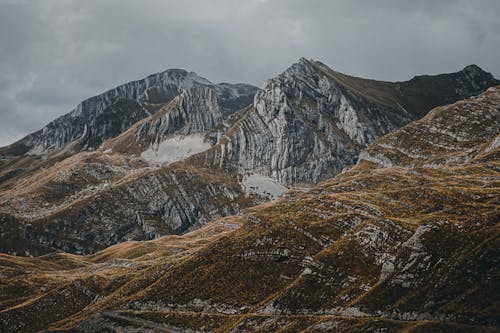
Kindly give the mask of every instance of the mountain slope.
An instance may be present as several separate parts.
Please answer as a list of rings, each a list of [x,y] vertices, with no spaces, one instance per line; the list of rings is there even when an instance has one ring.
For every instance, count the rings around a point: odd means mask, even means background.
[[[243,331],[332,332],[386,331],[395,332],[496,332],[500,326],[497,316],[500,304],[497,282],[500,277],[500,234],[498,212],[499,175],[500,86],[490,89],[479,97],[435,109],[428,115],[374,142],[357,165],[345,172],[306,191],[291,191],[277,200],[246,210],[243,214],[218,220],[182,236],[168,236],[153,241],[122,243],[86,257],[58,253],[38,258],[24,258],[0,255],[2,273],[0,323],[3,330],[28,332],[47,329],[80,332],[142,330],[239,332]],[[425,155],[406,154],[408,136],[417,137],[411,151],[425,151]],[[59,305],[59,311],[48,308],[55,303]],[[381,155],[392,161],[388,167]],[[457,149],[449,154],[450,146]]]
[[[251,104],[257,88],[246,84],[230,84],[224,83],[215,85],[194,73],[178,69],[171,69],[164,72],[151,75],[144,79],[130,82],[81,102],[75,109],[51,122],[42,129],[8,146],[0,148],[0,182],[8,180],[32,172],[40,167],[47,167],[72,155],[81,151],[97,149],[107,139],[115,137],[137,122],[157,112],[185,90],[200,85],[212,87],[217,92],[225,107],[225,111],[229,113]]]
[[[244,175],[256,173],[273,179],[287,186],[305,183],[315,183],[338,174],[342,169],[355,163],[361,150],[376,139],[424,115],[432,108],[480,93],[492,85],[500,83],[489,74],[479,70],[472,71],[470,66],[458,73],[418,78],[402,83],[382,82],[350,77],[333,71],[321,63],[302,59],[299,63],[293,65],[279,76],[269,81],[255,97],[254,108],[222,138],[220,146],[209,153],[206,162]]]
[[[216,139],[217,133],[238,109],[250,104],[256,89],[250,85],[232,84],[206,85],[199,84],[185,90],[157,112],[132,127],[146,132],[144,125],[152,121],[153,131],[166,131],[149,137],[142,136],[138,147],[142,147],[154,156],[150,159],[129,156],[137,149],[130,144],[123,144],[123,150],[114,153],[106,145],[97,151],[78,153],[48,167],[38,168],[28,176],[14,178],[3,184],[6,189],[0,194],[3,210],[20,218],[24,225],[26,244],[37,243],[71,252],[88,253],[125,240],[134,239],[151,239],[165,234],[180,233],[222,216],[238,212],[240,208],[255,204],[254,200],[245,196],[236,180],[220,172],[209,170],[180,162],[176,165],[164,165],[158,162],[151,166],[146,161],[166,162],[154,157],[161,137],[172,133],[187,135],[195,132],[204,150],[210,147]],[[169,162],[179,161],[196,152],[195,147],[189,146],[186,151],[179,151],[179,142],[175,142],[169,146],[175,148],[178,154],[168,154]],[[38,253],[29,247],[24,250],[32,254]],[[170,118],[163,122],[164,115]]]
[[[4,181],[0,181],[0,198],[1,210],[21,223],[26,247],[15,252],[38,254],[35,244],[76,253],[90,253],[122,241],[151,239],[166,234],[177,234],[198,228],[208,221],[239,212],[243,208],[274,198],[290,188],[307,187],[334,176],[355,163],[361,150],[377,138],[404,125],[426,113],[434,105],[477,93],[497,82],[491,75],[473,66],[453,74],[416,78],[406,82],[390,83],[351,77],[335,72],[319,62],[302,59],[271,81],[260,91],[249,85],[212,84],[184,71],[181,81],[175,81],[181,92],[154,113],[115,133],[119,135],[108,140],[93,151],[82,151],[78,140],[40,155],[7,156],[2,172]],[[118,91],[132,91],[133,103],[142,103],[143,99],[159,102],[161,94],[144,83],[132,83],[132,88],[114,89]],[[4,233],[4,240],[19,234],[16,230]],[[90,118],[107,113],[96,107]],[[56,143],[60,136],[47,134]],[[108,132],[95,137],[105,139]],[[173,94],[160,100],[165,103]],[[167,72],[170,76],[180,71]],[[102,102],[112,97],[101,97]],[[130,120],[118,118],[122,123]]]
[[[74,110],[50,123],[41,130],[24,138],[12,145],[21,150],[31,151],[32,154],[40,154],[48,150],[60,148],[74,140],[81,139],[83,147],[96,148],[105,139],[115,136],[137,121],[155,112],[147,107],[157,104],[162,105],[169,102],[184,89],[192,86],[197,83],[206,84],[212,84],[207,80],[198,76],[194,73],[175,69],[151,75],[144,79],[130,82],[88,99],[79,104]],[[115,116],[118,110],[120,117]]]

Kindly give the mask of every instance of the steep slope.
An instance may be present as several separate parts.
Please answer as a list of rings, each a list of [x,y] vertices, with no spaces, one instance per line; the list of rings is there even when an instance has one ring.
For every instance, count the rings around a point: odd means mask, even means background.
[[[180,233],[199,226],[208,221],[230,214],[235,214],[243,207],[255,204],[253,198],[247,198],[236,180],[221,172],[180,162],[174,165],[165,165],[173,162],[180,161],[198,151],[192,140],[182,140],[194,137],[189,134],[195,133],[201,151],[207,149],[217,140],[217,134],[240,108],[251,103],[256,88],[242,84],[234,85],[230,84],[208,85],[198,84],[185,90],[157,112],[136,124],[128,131],[98,150],[76,154],[46,168],[37,168],[28,176],[10,179],[11,187],[4,185],[4,190],[0,195],[2,210],[20,219],[27,248],[16,253],[38,253],[30,244],[40,244],[44,246],[79,253],[89,253],[119,242],[131,239],[151,239],[165,234]],[[165,155],[163,137],[174,133],[178,139],[168,145],[169,153]],[[139,129],[140,133],[127,143],[127,133]],[[141,158],[130,155],[142,147],[145,153]],[[16,233],[4,233],[5,241]],[[111,151],[108,146],[116,147],[115,152]]]
[[[230,146],[222,145],[221,160],[215,165],[221,165],[228,161],[230,165],[237,164],[237,170],[241,173],[260,171],[285,185],[291,185],[301,181],[316,182],[336,174],[346,166],[352,164],[360,149],[376,138],[422,116],[433,107],[445,104],[480,93],[490,86],[500,83],[489,74],[474,65],[468,66],[460,72],[435,76],[420,76],[406,82],[390,83],[352,77],[333,71],[321,63],[302,59],[282,74],[270,81],[256,97],[254,107],[230,133],[235,133],[234,137],[229,136]],[[156,151],[144,156],[157,157],[159,146],[167,134],[177,131],[182,135],[199,132],[220,126],[221,112],[225,116],[250,104],[256,89],[246,85],[212,85],[204,79],[195,80],[196,76],[190,72],[188,80],[178,82],[176,87],[185,87],[188,91],[195,81],[194,89],[205,90],[183,96],[182,101],[191,105],[182,105],[173,112],[164,112],[143,123],[135,132],[133,128],[125,139],[126,147],[116,149],[121,152],[137,152],[137,146],[151,146],[155,139]],[[223,135],[226,129],[218,130],[212,138],[212,145]],[[198,136],[190,143],[205,148]],[[243,152],[234,158],[233,147]],[[218,96],[219,106],[214,106],[214,94]],[[101,141],[100,135],[89,135]],[[147,89],[143,94],[149,97]],[[131,123],[122,128],[130,128]]]
[[[356,162],[359,152],[377,137],[396,129],[426,113],[432,106],[479,92],[497,81],[489,74],[472,65],[457,73],[416,78],[406,82],[393,83],[354,78],[336,72],[318,62],[302,59],[271,81],[260,91],[249,85],[213,84],[190,73],[170,70],[168,80],[154,79],[108,92],[96,102],[81,105],[99,105],[80,114],[90,114],[89,125],[102,114],[110,114],[103,105],[123,90],[135,103],[168,101],[175,92],[181,92],[166,104],[157,104],[159,109],[130,126],[126,117],[117,117],[123,126],[116,132],[103,132],[95,137],[102,141],[108,135],[121,134],[105,142],[97,149],[72,155],[81,148],[78,140],[42,155],[21,155],[4,164],[0,196],[1,211],[21,222],[26,248],[17,248],[16,253],[39,253],[34,244],[75,253],[90,253],[121,241],[148,239],[171,233],[182,233],[199,227],[208,221],[237,212],[256,203],[275,198],[289,188],[309,186],[335,175]],[[4,232],[2,240],[11,242],[12,235],[19,235],[18,231]],[[46,134],[58,145],[59,135]],[[171,94],[161,98],[168,87]]]
[[[12,183],[21,176],[28,174],[40,167],[46,167],[83,150],[93,150],[97,148],[107,139],[115,137],[126,130],[135,123],[157,112],[185,90],[200,85],[210,86],[217,92],[225,107],[225,111],[229,113],[233,112],[252,103],[257,88],[246,84],[230,84],[224,83],[215,85],[194,73],[178,69],[171,69],[164,72],[151,75],[144,79],[130,82],[81,102],[74,110],[56,119],[40,130],[8,146],[0,148],[0,182],[4,182],[10,179]]]
[[[491,152],[500,145],[500,128],[496,126],[500,121],[500,115],[497,104],[498,88],[491,88],[483,94],[477,97],[457,102],[451,106],[438,107],[428,114],[424,120],[416,121],[400,130],[379,140],[377,144],[362,152],[359,159],[373,162],[383,166],[428,167],[440,167],[444,165],[459,165],[481,156],[485,160],[487,156],[494,157]],[[468,114],[464,116],[464,110],[467,110]],[[489,142],[492,137],[496,139]]]
[[[242,110],[252,104],[254,95],[256,91],[252,86],[240,85],[225,85],[216,86],[198,85],[183,91],[174,101],[154,115],[135,124],[124,133],[116,138],[106,143],[103,148],[112,150],[119,153],[140,155],[147,161],[155,163],[167,163],[182,159],[183,140],[186,149],[192,148],[190,152],[194,153],[206,150],[212,145],[217,143],[218,139],[223,135],[234,118],[238,117],[238,111]],[[169,148],[177,148],[179,152],[169,150]],[[184,158],[190,155],[186,150]],[[199,151],[195,150],[199,146]]]
[[[78,332],[113,331],[192,331],[239,332],[245,331],[330,332],[386,331],[391,332],[494,332],[499,330],[498,314],[500,303],[497,282],[500,278],[499,179],[500,86],[488,90],[479,97],[435,109],[427,116],[373,143],[355,167],[307,191],[292,191],[275,201],[248,209],[245,213],[216,221],[183,236],[170,236],[147,242],[122,243],[88,257],[58,254],[37,258],[23,258],[1,255],[2,291],[0,322],[2,330],[27,332],[47,329]],[[408,155],[406,137],[417,136],[411,149],[424,153]],[[58,304],[58,310],[49,309],[48,304]],[[388,165],[382,155],[392,162]],[[458,148],[450,154],[450,147]]]
[[[170,101],[184,89],[198,83],[205,84],[212,84],[207,80],[198,76],[194,73],[183,70],[172,69],[167,71],[151,75],[144,79],[127,83],[119,86],[102,94],[89,98],[81,103],[69,113],[55,120],[39,131],[27,136],[8,148],[12,150],[26,151],[30,154],[38,155],[49,150],[60,148],[75,140],[80,139],[83,148],[96,148],[107,138],[114,137],[122,132],[135,122],[155,112],[147,107],[156,104],[164,105]]]
[[[354,164],[360,151],[375,139],[425,115],[431,108],[474,95],[499,82],[489,74],[471,65],[460,72],[445,75],[418,77],[407,82],[390,83],[351,77],[333,71],[322,63],[301,59],[299,63],[293,65],[279,76],[269,81],[255,97],[254,106],[221,140],[221,145],[208,154],[206,163],[217,165],[244,175],[256,173],[273,179],[286,186],[291,186],[317,182],[332,177],[348,166]]]
[[[183,70],[172,69],[164,72],[151,75],[144,79],[130,82],[81,102],[75,109],[51,122],[42,129],[8,146],[0,148],[0,186],[7,187],[41,167],[48,167],[82,150],[91,150],[97,148],[105,139],[114,137],[124,131],[136,122],[154,113],[180,93],[184,89],[197,84],[210,84],[209,80],[199,77],[194,73]]]

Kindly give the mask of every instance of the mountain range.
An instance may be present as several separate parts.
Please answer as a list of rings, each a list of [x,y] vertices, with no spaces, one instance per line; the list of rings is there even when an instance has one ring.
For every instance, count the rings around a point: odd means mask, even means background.
[[[132,332],[274,331],[289,332],[494,332],[500,327],[499,214],[500,82],[474,64],[452,74],[417,76],[405,82],[388,82],[357,78],[337,72],[317,61],[302,59],[259,88],[246,84],[213,83],[191,72],[173,69],[122,85],[80,103],[75,109],[36,132],[0,150],[0,252],[0,329],[15,332],[60,331],[94,332],[101,331]]]

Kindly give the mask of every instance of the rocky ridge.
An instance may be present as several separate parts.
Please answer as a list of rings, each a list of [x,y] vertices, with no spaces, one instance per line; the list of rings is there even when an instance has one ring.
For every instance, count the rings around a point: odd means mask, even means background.
[[[60,249],[76,253],[90,253],[121,241],[150,239],[166,234],[181,233],[198,228],[208,221],[239,212],[244,208],[276,197],[290,187],[303,188],[334,176],[357,161],[358,154],[365,146],[380,136],[417,119],[434,106],[482,91],[496,82],[491,75],[472,66],[453,74],[419,77],[406,82],[389,83],[351,77],[334,71],[319,62],[302,59],[276,78],[272,79],[254,96],[256,88],[246,85],[210,84],[200,79],[188,79],[182,91],[152,114],[136,122],[119,135],[105,142],[95,150],[66,155],[54,150],[45,155],[21,155],[1,167],[5,181],[0,182],[2,211],[22,224],[25,249],[19,248],[16,253],[40,254],[40,249]],[[163,101],[148,88],[138,98],[158,102]],[[63,149],[78,148],[72,142]]]
[[[397,332],[494,332],[498,330],[499,239],[498,208],[499,175],[500,87],[494,87],[478,97],[435,109],[429,115],[377,140],[369,146],[356,166],[306,191],[291,191],[277,200],[248,209],[242,214],[207,223],[199,229],[181,236],[168,236],[148,242],[129,242],[116,245],[90,256],[78,256],[62,253],[36,258],[28,258],[0,255],[1,290],[0,327],[5,330],[26,332],[44,330],[88,332],[110,330],[121,331],[156,330],[165,331],[240,332],[245,331],[332,332],[386,331]],[[47,304],[59,304],[60,311],[54,312]],[[411,148],[407,140],[411,135],[417,138]]]
[[[144,79],[127,83],[119,86],[102,94],[89,98],[78,105],[74,110],[50,123],[41,130],[30,135],[14,145],[19,146],[24,145],[29,154],[39,155],[50,150],[60,148],[75,140],[81,141],[83,148],[97,148],[105,139],[113,137],[119,134],[139,120],[157,111],[161,105],[169,102],[183,90],[197,84],[212,84],[207,80],[200,77],[194,73],[181,70],[174,69],[151,75]]]
[[[245,197],[238,183],[229,176],[180,162],[181,160],[196,152],[192,146],[170,162],[133,155],[134,150],[144,152],[157,150],[164,138],[173,135],[186,137],[196,132],[207,149],[215,142],[217,133],[238,109],[252,102],[255,90],[252,86],[223,84],[215,86],[199,84],[185,90],[157,112],[134,125],[130,130],[95,151],[82,152],[66,158],[46,168],[37,169],[34,174],[20,180],[1,194],[4,211],[24,221],[23,233],[27,247],[22,253],[40,254],[39,250],[33,251],[33,243],[77,253],[88,253],[122,241],[133,239],[151,239],[166,234],[181,233],[223,216],[237,213],[241,208],[256,203],[253,199]],[[178,142],[172,142],[169,147],[179,148]],[[168,165],[178,161],[178,165]],[[171,153],[165,157],[173,158]]]
[[[207,154],[208,163],[245,175],[256,173],[270,178],[288,187],[304,184],[313,184],[338,174],[345,168],[356,163],[360,151],[377,138],[421,117],[431,108],[478,94],[497,82],[490,74],[469,66],[460,72],[432,77],[417,78],[401,83],[382,82],[350,77],[332,70],[319,62],[302,59],[277,77],[271,80],[256,94],[253,108],[222,138],[218,147]],[[435,91],[426,91],[425,85],[431,85]],[[437,91],[443,92],[438,98]],[[453,87],[451,92],[448,83]]]

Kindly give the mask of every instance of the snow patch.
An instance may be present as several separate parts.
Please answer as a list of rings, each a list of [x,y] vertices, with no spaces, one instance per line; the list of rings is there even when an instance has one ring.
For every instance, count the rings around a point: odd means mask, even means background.
[[[269,177],[257,174],[253,174],[244,177],[242,184],[244,188],[247,195],[251,194],[255,194],[266,197],[270,199],[275,199],[284,192],[288,190],[288,188],[280,184],[271,178]]]
[[[30,150],[25,154],[30,155],[35,155],[39,156],[44,155],[47,153],[47,149],[42,145],[36,145]]]
[[[185,159],[186,158],[197,153],[204,151],[211,147],[211,144],[205,141],[203,134],[194,134],[185,136],[183,135],[177,135],[169,137],[160,143],[151,147],[142,153],[140,157],[148,162],[153,163],[166,164]]]

